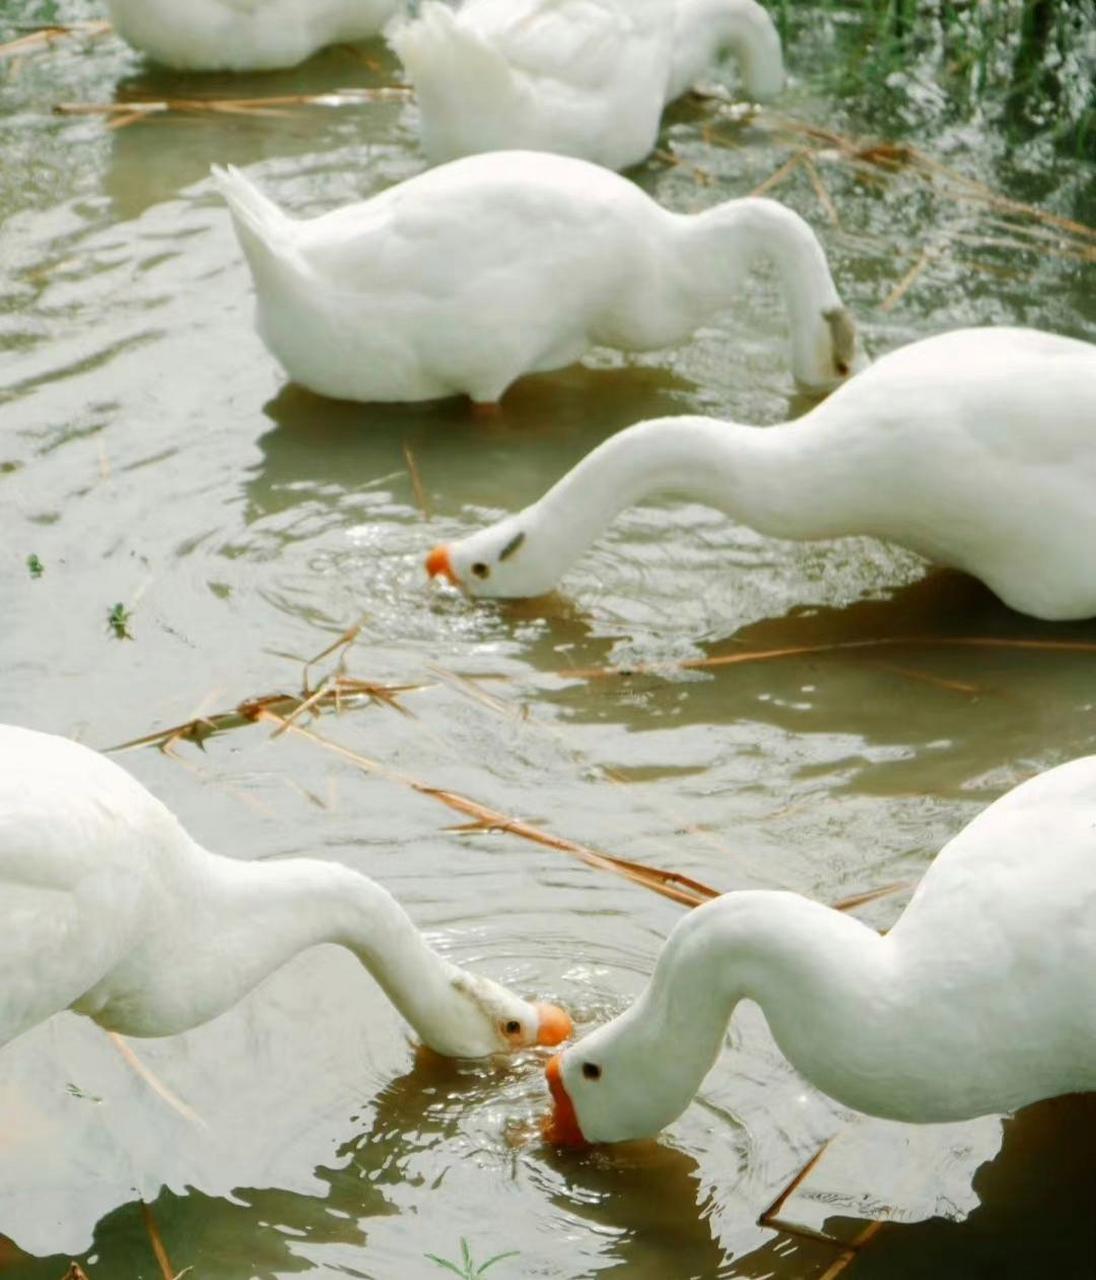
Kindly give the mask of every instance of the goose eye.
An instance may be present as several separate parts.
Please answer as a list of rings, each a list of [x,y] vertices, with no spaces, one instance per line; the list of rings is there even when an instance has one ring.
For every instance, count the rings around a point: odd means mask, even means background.
[[[508,1035],[517,1035],[521,1030],[521,1022],[515,1019],[510,1019],[504,1023],[504,1032]]]
[[[585,1062],[582,1066],[582,1073],[585,1078],[592,1080],[599,1080],[602,1074],[600,1065],[590,1062]]]
[[[484,579],[488,577],[490,572],[488,565],[482,562],[476,562],[471,567],[472,573],[479,578]]]

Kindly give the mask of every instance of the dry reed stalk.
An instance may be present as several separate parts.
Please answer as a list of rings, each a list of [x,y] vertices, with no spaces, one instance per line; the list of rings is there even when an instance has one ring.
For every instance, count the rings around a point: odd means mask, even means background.
[[[852,1241],[845,1242],[812,1228],[784,1221],[779,1216],[786,1202],[817,1166],[834,1139],[830,1137],[803,1166],[780,1192],[771,1204],[759,1215],[758,1222],[763,1227],[827,1244],[840,1249],[841,1253],[817,1280],[835,1280],[870,1240],[886,1223],[882,1220],[871,1220]]]
[[[1024,651],[1046,651],[1096,654],[1096,643],[1083,641],[1047,640],[1028,640],[998,637],[928,636],[909,635],[881,637],[794,646],[683,660],[672,664],[639,664],[629,667],[574,668],[557,670],[554,674],[562,678],[587,680],[663,674],[668,670],[702,670],[748,663],[880,648],[906,647],[949,648],[981,648]]]
[[[879,305],[879,310],[885,313],[889,313],[905,295],[938,254],[938,250],[925,246],[914,264],[893,288],[887,296]]]
[[[805,138],[815,145],[796,154],[809,156],[812,162],[822,154],[832,155],[867,176],[872,169],[886,173],[908,172],[929,183],[939,196],[960,203],[974,203],[1003,214],[1025,219],[1046,231],[1052,228],[1084,243],[1078,247],[1056,244],[1055,251],[1089,260],[1087,253],[1096,239],[1096,228],[1003,195],[982,182],[946,165],[918,148],[908,145],[883,142],[865,142],[792,117],[761,110],[756,121],[774,134],[801,141]],[[786,175],[779,169],[763,188],[768,189]]]
[[[164,1243],[150,1205],[142,1199],[140,1203],[142,1216],[156,1261],[160,1269],[162,1280],[176,1280],[176,1274],[170,1263]]]
[[[596,773],[599,777],[619,787],[630,787],[630,782],[614,770],[592,760],[567,740],[559,727],[530,716],[526,707],[516,708],[505,700],[483,690],[478,684],[443,668],[431,666],[427,668],[438,680],[475,701],[494,713],[505,717],[514,723],[538,732],[566,751],[573,761]],[[733,856],[720,839],[707,829],[694,822],[690,816],[670,804],[662,803],[656,806],[651,804],[648,808],[669,819],[675,829],[685,832],[699,840],[721,857]]]
[[[306,692],[310,689],[309,680],[309,674],[312,667],[337,652],[341,650],[339,660],[336,666],[336,672],[342,672],[345,668],[345,662],[346,654],[356,641],[364,624],[360,622],[352,625],[343,632],[330,644],[319,653],[303,663],[303,688]]]
[[[286,731],[296,719],[314,707],[324,694],[330,692],[328,685],[328,678],[324,677],[312,693],[303,699],[289,714],[285,721],[285,727],[277,729],[272,736],[276,738]]]
[[[749,196],[756,197],[761,196],[772,190],[786,179],[797,168],[801,165],[805,152],[800,151],[795,153],[765,180],[749,192]]]
[[[235,99],[171,98],[155,100],[134,100],[111,103],[60,102],[54,105],[53,112],[60,115],[99,115],[109,117],[108,127],[123,127],[138,120],[170,114],[199,116],[223,114],[257,116],[286,116],[293,108],[308,107],[336,108],[341,106],[405,99],[412,91],[408,86],[388,86],[375,88],[342,89],[318,94],[297,94]]]
[[[776,1229],[783,1229],[778,1224],[779,1214],[788,1200],[818,1164],[833,1141],[832,1137],[823,1142],[819,1149],[808,1160],[778,1194],[765,1210],[758,1217],[759,1225]],[[820,1238],[829,1240],[829,1236]]]
[[[125,1039],[113,1032],[105,1032],[126,1063],[158,1096],[187,1121],[202,1129],[209,1129],[206,1121],[157,1077],[153,1071],[142,1061]]]
[[[82,36],[92,38],[109,33],[113,29],[108,21],[88,21],[61,25],[46,26],[0,45],[0,60],[53,48],[56,43],[66,39]]]
[[[805,153],[802,158],[802,163],[817,197],[831,224],[837,228],[841,225],[838,210],[821,176],[817,166],[810,154]]]
[[[169,751],[176,743],[190,741],[199,746],[213,734],[247,726],[261,718],[264,711],[273,711],[278,715],[295,716],[307,710],[317,714],[355,709],[371,704],[385,705],[413,719],[413,713],[398,702],[398,695],[419,691],[430,686],[422,684],[388,686],[344,676],[333,676],[324,680],[316,691],[297,694],[274,693],[246,699],[232,709],[199,716],[185,722],[102,749],[107,753],[119,753],[149,746]]]
[[[894,894],[910,891],[915,887],[915,882],[901,881],[888,884],[845,897],[831,904],[832,909],[843,912],[851,912],[863,906]]]
[[[592,866],[611,871],[687,906],[695,906],[719,896],[719,891],[683,875],[632,862],[550,833],[453,791],[434,786],[396,770],[297,725],[288,725],[288,730],[349,761],[365,772],[402,785],[472,819],[463,830],[507,832],[536,844],[570,854]],[[265,708],[259,717],[277,724],[286,724],[283,718]]]
[[[908,679],[924,683],[941,690],[972,695],[983,695],[987,691],[979,686],[968,682],[944,678],[919,670],[881,662],[871,664],[877,670],[901,676]]]
[[[449,829],[463,833],[492,832],[508,833],[535,844],[569,854],[594,867],[612,872],[688,907],[698,906],[721,895],[721,891],[682,874],[634,862],[564,837],[554,835],[518,818],[510,816],[454,791],[434,786],[322,737],[314,732],[289,723],[269,710],[263,710],[259,717],[284,726],[288,730],[349,761],[367,773],[402,785],[472,819]],[[853,896],[833,905],[835,910],[846,911],[908,887],[905,883],[888,885]]]
[[[1057,227],[1081,238],[1096,241],[1096,228],[1003,195],[987,185],[944,164],[917,148],[909,148],[913,162],[924,171],[953,184],[960,189],[961,195],[953,198],[970,200],[988,205],[999,210],[1005,210],[1019,214],[1041,223]]]
[[[407,464],[414,496],[421,513],[425,519],[431,519],[431,511],[425,488],[424,488],[414,453],[409,445],[404,441],[403,450]]]
[[[819,1280],[836,1280],[856,1258],[865,1245],[869,1242],[871,1238],[881,1230],[885,1224],[883,1220],[872,1220],[866,1226],[848,1245],[843,1248],[841,1253],[831,1266],[816,1279]]]

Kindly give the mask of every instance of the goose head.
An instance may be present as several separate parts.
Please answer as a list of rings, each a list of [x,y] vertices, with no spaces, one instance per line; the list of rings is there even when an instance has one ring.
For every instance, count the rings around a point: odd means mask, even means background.
[[[867,367],[869,360],[861,345],[855,321],[850,311],[839,305],[825,309],[799,342],[793,336],[793,368],[796,382],[803,391],[815,394],[825,394],[835,389],[853,375]]]
[[[450,981],[456,998],[451,1019],[452,1044],[443,1046],[437,1041],[441,1028],[431,1037],[437,1050],[456,1057],[485,1057],[498,1053],[510,1053],[536,1045],[554,1047],[568,1038],[572,1030],[572,1021],[565,1011],[550,1003],[525,1001],[503,986],[481,975],[458,971]]]
[[[429,577],[444,577],[471,597],[488,598],[535,597],[549,592],[558,581],[560,569],[548,539],[537,539],[526,526],[536,523],[524,514],[506,518],[489,527],[451,544],[434,547],[425,560]]]
[[[672,1063],[673,1049],[655,1044],[640,1026],[629,1025],[634,1008],[586,1037],[580,1043],[552,1057],[545,1069],[553,1106],[543,1125],[544,1138],[554,1145],[568,1147],[651,1138],[680,1115],[691,1099],[692,1091],[685,1083],[678,1088]],[[637,1070],[637,1062],[644,1062],[643,1070]]]

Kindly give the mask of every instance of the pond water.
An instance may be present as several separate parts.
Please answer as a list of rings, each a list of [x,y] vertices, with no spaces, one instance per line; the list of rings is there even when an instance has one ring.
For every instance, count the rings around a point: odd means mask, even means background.
[[[311,214],[375,192],[422,169],[411,102],[293,109],[281,115],[185,114],[110,130],[100,116],[51,114],[53,104],[155,96],[253,96],[395,83],[399,69],[381,44],[328,51],[293,72],[247,77],[183,77],[152,69],[110,35],[17,60],[0,73],[0,512],[0,716],[107,747],[270,693],[300,691],[304,662],[361,625],[341,657],[350,676],[410,691],[314,721],[319,737],[573,840],[726,888],[781,885],[827,901],[919,875],[942,843],[989,801],[1026,775],[1096,749],[1096,651],[925,645],[958,636],[1096,643],[1096,624],[1046,625],[1010,613],[976,583],[869,540],[810,545],[775,544],[695,504],[656,504],[628,512],[547,602],[475,606],[425,582],[426,549],[527,503],[604,437],[639,418],[694,411],[765,424],[799,413],[783,359],[784,319],[772,278],[759,273],[730,312],[678,350],[631,358],[597,351],[582,366],[520,382],[489,421],[457,402],[386,408],[329,402],[290,386],[252,330],[250,276],[207,172],[211,161],[247,165],[290,210]],[[507,1064],[446,1064],[414,1050],[393,1010],[347,954],[322,948],[299,958],[226,1016],[186,1035],[132,1046],[172,1097],[166,1100],[96,1026],[64,1014],[4,1049],[0,1074],[0,1274],[57,1280],[73,1256],[95,1277],[156,1276],[149,1213],[174,1268],[211,1280],[302,1274],[402,1278],[444,1274],[427,1258],[518,1251],[490,1276],[823,1276],[877,1214],[891,1219],[844,1270],[852,1277],[1096,1274],[1090,1211],[1096,1189],[1096,1106],[1065,1099],[1010,1119],[916,1131],[858,1119],[812,1091],[782,1060],[756,1011],[744,1008],[698,1102],[658,1142],[576,1157],[551,1153],[534,1134],[546,1097],[537,1053]],[[921,149],[956,173],[1069,220],[1096,222],[1093,168],[1084,130],[1006,119],[992,98],[961,99],[935,75],[948,49],[887,69],[861,59],[866,17],[825,3],[784,12],[793,85],[775,113],[745,124],[714,101],[678,103],[665,117],[663,150],[633,176],[667,206],[694,210],[759,187],[806,147],[813,150],[770,189],[815,223],[872,352],[966,323],[1025,323],[1096,341],[1092,243],[916,165],[908,152],[853,158],[840,139],[870,137]],[[299,853],[343,860],[390,886],[444,952],[596,1024],[628,1004],[682,907],[552,849],[474,828],[397,777],[365,772],[316,741],[259,724],[120,758],[208,846],[245,859]],[[690,673],[581,679],[566,671],[793,647],[819,651]],[[92,3],[5,2],[0,38],[24,22],[98,18]],[[772,1230],[757,1219],[826,1139],[834,1146]],[[902,909],[898,893],[860,911],[882,928]],[[904,636],[909,646],[828,650],[844,641]],[[128,611],[128,639],[107,624],[116,603]]]

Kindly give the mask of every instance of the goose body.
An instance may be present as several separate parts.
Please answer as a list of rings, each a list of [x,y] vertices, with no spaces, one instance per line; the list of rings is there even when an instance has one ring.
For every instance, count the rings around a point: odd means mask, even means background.
[[[304,859],[241,862],[208,852],[191,839],[171,812],[116,763],[67,739],[12,726],[0,728],[0,1045],[64,1008],[87,1015],[106,1029],[134,1036],[162,1036],[186,1030],[222,1013],[298,952],[319,943],[338,943],[356,954],[425,1043],[444,1055],[473,1057],[563,1038],[570,1020],[554,1006],[529,1004],[489,979],[465,972],[434,953],[395,900],[379,885],[340,864]]]
[[[273,69],[296,65],[326,45],[376,36],[397,11],[402,0],[185,0],[107,0],[107,7],[116,31],[125,41],[155,61],[176,69],[191,71],[240,71]]]
[[[1096,613],[1096,345],[1027,329],[960,329],[891,352],[842,386],[828,399],[796,422],[761,429],[696,417],[658,419],[635,425],[603,443],[531,507],[428,556],[427,571],[448,576],[474,596],[534,596],[547,591],[622,509],[653,494],[679,494],[708,504],[766,535],[802,541],[863,534],[899,543],[933,561],[977,575],[1012,608],[1045,619],[1081,619]]]
[[[910,1122],[954,1121],[1013,1109],[1058,1094],[1096,1088],[1096,759],[1086,756],[1023,782],[980,814],[940,851],[896,925],[884,936],[848,916],[788,892],[748,891],[728,893],[684,917],[667,939],[648,988],[630,1009],[554,1059],[548,1069],[556,1109],[547,1133],[560,1143],[650,1137],[684,1110],[719,1055],[735,1004],[745,998],[758,1003],[780,1048],[801,1074],[834,1099],[869,1114]]]
[[[792,372],[803,385],[828,389],[860,362],[852,321],[842,306],[820,244],[804,220],[778,203],[761,199],[733,200],[694,216],[669,213],[619,175],[579,160],[541,153],[515,152],[470,157],[424,173],[364,201],[305,221],[288,217],[236,170],[214,170],[255,279],[258,329],[268,347],[295,381],[323,395],[366,401],[415,401],[459,394],[490,404],[522,373],[570,365],[594,344],[640,351],[683,341],[705,318],[725,309],[754,260],[767,257],[777,266],[789,312]]]
[[[387,35],[417,93],[423,147],[432,163],[484,151],[526,148],[576,156],[616,170],[642,161],[655,145],[663,104],[686,90],[725,49],[739,59],[747,92],[755,98],[773,97],[784,85],[780,40],[769,16],[755,0],[468,0],[456,11],[438,0],[425,0],[417,17],[392,24]]]

